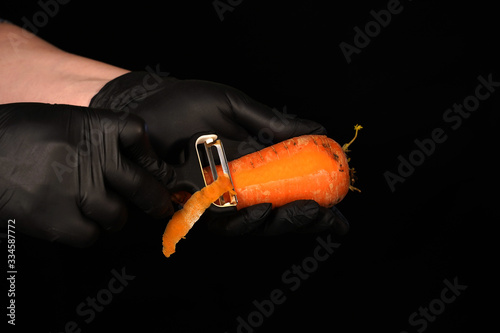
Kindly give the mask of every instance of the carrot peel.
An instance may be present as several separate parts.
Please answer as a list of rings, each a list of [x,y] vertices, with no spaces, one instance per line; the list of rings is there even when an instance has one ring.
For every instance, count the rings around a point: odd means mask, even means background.
[[[221,174],[216,181],[196,192],[186,201],[183,208],[175,213],[167,225],[162,240],[163,248],[162,252],[167,257],[174,253],[176,245],[181,239],[183,239],[196,222],[210,205],[226,192],[233,192],[233,186],[228,176],[224,174]]]

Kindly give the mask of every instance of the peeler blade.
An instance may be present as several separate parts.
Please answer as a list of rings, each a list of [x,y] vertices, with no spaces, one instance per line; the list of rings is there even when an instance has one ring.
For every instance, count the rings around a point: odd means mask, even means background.
[[[217,162],[219,162],[223,173],[228,176],[233,186],[233,193],[229,192],[219,198],[220,199],[212,204],[218,207],[232,207],[236,206],[238,202],[236,194],[234,194],[234,185],[229,168],[228,162],[222,142],[217,136],[216,134],[208,134],[202,135],[196,140],[195,146],[202,174],[204,179],[205,185],[209,185],[203,171],[204,167],[199,147],[200,145],[204,145],[204,152],[208,161],[208,165],[211,171],[212,177],[214,181],[218,179]],[[214,147],[217,154],[217,161],[214,157]]]

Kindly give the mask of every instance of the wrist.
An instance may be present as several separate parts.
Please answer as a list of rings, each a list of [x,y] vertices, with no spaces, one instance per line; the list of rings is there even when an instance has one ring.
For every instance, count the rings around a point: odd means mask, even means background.
[[[92,98],[110,81],[129,72],[130,71],[90,59],[70,54],[67,54],[58,69],[59,74],[53,77],[53,84],[50,95],[53,103],[67,104],[88,107]]]
[[[0,28],[0,80],[0,104],[20,102],[35,102],[55,104],[65,104],[81,106],[88,106],[92,97],[108,82],[119,76],[129,72],[127,70],[90,59],[68,53],[57,48],[25,30],[10,23],[1,23]]]

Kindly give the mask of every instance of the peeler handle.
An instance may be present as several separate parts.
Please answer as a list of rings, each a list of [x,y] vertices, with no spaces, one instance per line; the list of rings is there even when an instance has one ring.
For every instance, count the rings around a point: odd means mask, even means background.
[[[190,138],[187,146],[184,150],[184,162],[181,164],[173,166],[176,174],[176,182],[173,188],[173,192],[186,191],[192,194],[205,186],[205,184],[200,163],[196,151],[196,142],[199,137],[207,133],[197,133]]]

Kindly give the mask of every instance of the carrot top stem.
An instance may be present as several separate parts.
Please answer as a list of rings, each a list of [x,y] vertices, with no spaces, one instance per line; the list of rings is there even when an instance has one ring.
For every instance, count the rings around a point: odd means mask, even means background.
[[[352,140],[348,143],[347,143],[342,146],[342,150],[345,152],[349,152],[348,147],[354,142],[357,137],[358,133],[359,130],[363,128],[361,125],[357,124],[354,127],[355,131],[355,135]]]
[[[350,142],[343,145],[342,149],[345,153],[349,152],[348,148],[355,140],[357,137],[359,129],[360,131],[363,127],[361,125],[357,124],[354,126],[355,132],[355,134],[353,138]],[[361,190],[353,186],[354,182],[355,182],[356,178],[354,175],[355,171],[353,167],[349,169],[350,173],[350,182],[349,189],[352,191],[356,191],[361,192]],[[350,160],[350,158],[348,158],[348,163]]]

